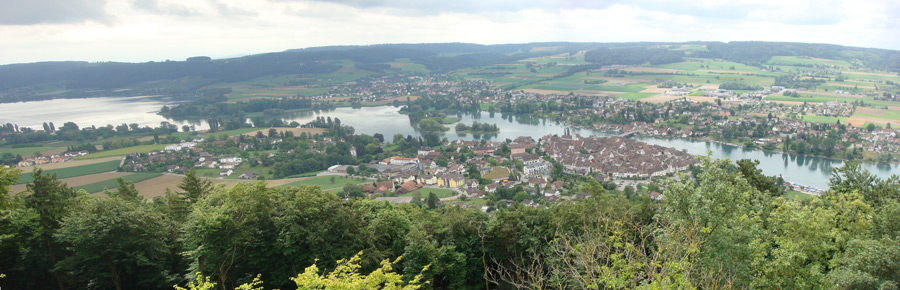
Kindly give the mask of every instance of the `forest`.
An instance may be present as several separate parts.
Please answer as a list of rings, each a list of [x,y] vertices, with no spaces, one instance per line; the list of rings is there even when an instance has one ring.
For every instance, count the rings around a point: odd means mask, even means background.
[[[412,289],[702,289],[897,289],[900,276],[900,180],[897,176],[882,181],[852,163],[835,170],[828,193],[805,200],[785,199],[773,177],[763,176],[754,162],[703,159],[694,177],[666,184],[663,201],[627,197],[592,180],[581,185],[580,191],[588,197],[546,207],[527,207],[517,203],[490,213],[433,201],[398,205],[361,198],[344,199],[313,186],[267,188],[264,183],[243,183],[229,189],[214,186],[190,171],[176,191],[145,201],[126,180],[105,195],[91,196],[74,190],[51,175],[34,171],[34,181],[27,184],[27,193],[11,195],[9,188],[21,172],[0,166],[0,287],[11,289],[172,289],[174,285],[196,289],[316,289],[329,285],[342,289],[406,287]]]

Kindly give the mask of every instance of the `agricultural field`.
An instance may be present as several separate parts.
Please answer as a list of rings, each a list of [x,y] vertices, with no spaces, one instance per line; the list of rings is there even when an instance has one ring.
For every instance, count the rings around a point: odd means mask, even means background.
[[[22,147],[14,148],[10,146],[2,146],[0,149],[0,154],[6,153],[10,153],[14,155],[29,156],[33,155],[36,152],[41,152],[45,156],[61,153],[65,151],[66,147],[45,146],[27,147]]]
[[[830,124],[834,124],[839,121],[842,124],[847,124],[849,118],[847,117],[820,116],[808,114],[803,116],[803,121],[817,123]]]
[[[88,175],[113,171],[117,170],[120,162],[119,160],[114,160],[105,162],[85,165],[68,167],[43,171],[46,173],[51,174],[56,174],[58,178],[67,178]],[[17,183],[21,184],[31,182],[34,180],[31,172],[24,172],[19,178]]]
[[[344,185],[349,184],[364,184],[371,183],[373,180],[366,179],[360,180],[356,178],[343,176],[338,176],[321,176],[305,178],[299,181],[289,183],[280,186],[291,186],[298,187],[302,185],[311,185],[318,186],[324,190],[337,190],[343,188]],[[334,178],[334,182],[331,182],[331,178]]]
[[[416,193],[420,194],[420,197],[424,199],[428,197],[432,191],[439,198],[445,198],[453,196],[457,194],[457,192],[453,190],[449,189],[427,188],[420,188],[422,189],[415,190],[411,192],[397,196],[400,197],[413,197]]]
[[[846,61],[842,60],[836,60],[816,58],[803,57],[791,56],[774,56],[767,62],[768,64],[791,65],[799,64],[804,65],[824,65],[837,66],[850,67],[854,65]]]
[[[117,178],[113,178],[78,186],[70,185],[76,189],[80,189],[84,190],[89,193],[95,193],[110,189],[114,191],[118,185]],[[130,182],[135,183],[154,178],[161,176],[163,174],[157,173],[134,173],[132,174],[128,174],[120,177]]]
[[[116,156],[124,156],[133,153],[148,153],[154,150],[163,150],[167,144],[155,144],[153,145],[143,145],[135,146],[103,151],[98,152],[94,153],[84,156],[76,157],[75,160],[81,160],[102,158]]]

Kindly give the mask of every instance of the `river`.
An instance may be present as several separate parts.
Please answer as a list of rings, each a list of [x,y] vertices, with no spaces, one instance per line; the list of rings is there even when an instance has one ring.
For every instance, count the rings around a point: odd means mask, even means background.
[[[767,175],[782,175],[785,180],[824,189],[828,187],[828,182],[833,168],[843,166],[842,161],[820,157],[753,150],[720,143],[674,138],[667,138],[636,136],[635,139],[651,144],[685,150],[693,155],[710,155],[715,158],[727,158],[732,160],[749,159],[760,161],[759,168]],[[398,108],[387,106],[381,107],[365,107],[360,109],[344,108],[320,112],[306,111],[294,113],[285,118],[303,123],[308,122],[320,116],[340,119],[343,124],[353,126],[357,133],[371,134],[382,133],[388,141],[395,134],[421,136],[422,133],[413,128],[406,116],[398,113]],[[455,134],[454,125],[449,126],[450,130],[440,135],[452,140],[457,139],[476,140],[480,139],[495,140],[513,139],[519,136],[530,136],[536,139],[549,134],[563,135],[566,127],[553,121],[540,120],[525,116],[511,116],[498,113],[492,114],[483,112],[476,115],[461,115],[461,122],[470,125],[473,121],[495,124],[501,128],[498,134],[491,136],[464,134]],[[900,164],[891,164],[861,163],[863,168],[883,179],[888,178],[892,174],[900,174]],[[585,130],[575,130],[582,135],[610,136],[614,134]]]
[[[160,122],[167,121],[180,126],[186,124],[195,125],[198,130],[206,128],[204,122],[192,122],[168,120],[154,113],[163,105],[172,105],[170,100],[151,97],[117,98],[61,99],[35,102],[0,104],[0,123],[13,123],[25,127],[41,128],[43,122],[53,122],[59,128],[64,122],[72,121],[82,127],[91,125],[102,126],[108,124],[137,123],[143,126],[158,126]],[[842,166],[842,161],[818,157],[751,150],[725,144],[676,138],[639,137],[633,137],[647,143],[680,149],[696,155],[706,155],[708,151],[713,158],[744,159],[760,160],[760,168],[766,175],[780,175],[789,181],[826,189],[832,168]],[[406,116],[398,113],[399,108],[388,106],[379,107],[341,108],[330,111],[303,111],[290,113],[283,117],[287,120],[306,123],[320,116],[340,119],[343,124],[353,126],[357,133],[370,134],[381,133],[390,141],[394,134],[419,136],[423,134],[412,127]],[[513,139],[519,136],[529,136],[536,139],[549,134],[563,135],[566,126],[555,122],[523,116],[483,113],[473,115],[469,114],[461,115],[461,122],[470,125],[473,121],[496,124],[501,130],[495,135],[457,134],[452,124],[449,131],[440,135],[452,140],[458,139],[475,140],[500,140]],[[900,165],[890,164],[863,163],[862,167],[881,178],[886,178],[893,174],[900,174]],[[581,130],[576,130],[581,135],[609,136],[609,133]]]

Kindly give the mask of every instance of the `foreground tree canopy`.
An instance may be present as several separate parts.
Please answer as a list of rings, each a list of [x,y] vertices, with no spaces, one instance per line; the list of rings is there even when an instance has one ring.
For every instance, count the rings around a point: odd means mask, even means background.
[[[173,289],[244,289],[491,289],[499,287],[529,289],[897,289],[900,278],[900,181],[896,176],[882,181],[852,164],[836,169],[828,194],[802,201],[784,198],[769,177],[762,176],[754,163],[703,159],[696,177],[666,185],[664,201],[628,200],[620,193],[607,191],[596,181],[587,182],[580,189],[591,197],[542,208],[515,206],[490,213],[448,205],[392,204],[359,198],[342,199],[317,187],[268,188],[262,183],[242,183],[230,189],[213,187],[189,173],[179,190],[148,201],[135,194],[134,187],[122,179],[118,190],[108,196],[88,196],[37,170],[25,193],[10,195],[9,189],[20,172],[0,167],[0,273],[0,287],[11,289]]]

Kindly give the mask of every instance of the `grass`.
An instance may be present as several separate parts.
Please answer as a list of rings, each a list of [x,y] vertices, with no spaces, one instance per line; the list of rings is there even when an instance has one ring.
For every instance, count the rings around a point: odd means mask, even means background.
[[[491,172],[488,173],[483,175],[483,177],[489,179],[494,180],[502,178],[506,178],[509,177],[510,172],[507,168],[498,166],[497,167],[493,167]]]
[[[484,198],[470,198],[464,202],[474,206],[483,206],[487,205],[487,202],[488,200]]]
[[[811,195],[800,192],[790,190],[785,192],[785,197],[789,199],[800,200],[806,200],[811,199],[814,197]]]
[[[309,177],[313,177],[322,172],[324,172],[324,169],[323,171],[319,171],[303,173],[289,176],[285,178],[290,178]]]
[[[114,189],[118,187],[117,179],[110,179],[75,187],[75,189],[82,189],[89,193],[94,193],[109,189]],[[157,173],[135,173],[121,177],[130,182],[135,183],[154,178],[161,176],[163,174]]]
[[[417,191],[423,199],[428,197],[432,192],[436,194],[438,198],[444,198],[452,196],[456,194],[456,192],[452,190],[448,189],[423,188],[407,193],[403,195],[399,195],[399,197],[412,197]]]
[[[802,119],[806,122],[810,122],[828,124],[834,124],[839,121],[843,124],[847,124],[848,117],[836,117],[828,116],[808,115],[804,115]]]
[[[634,101],[643,99],[651,97],[658,95],[658,93],[645,93],[629,92],[631,93],[627,93],[620,95],[616,96],[616,97]]]
[[[0,154],[7,153],[11,153],[14,155],[20,155],[24,157],[33,155],[35,151],[36,152],[44,152],[64,149],[67,147],[49,147],[45,146],[25,147],[13,148],[8,146],[0,147]]]
[[[311,185],[318,186],[324,190],[338,189],[342,187],[347,184],[362,184],[371,183],[371,180],[365,179],[361,181],[355,178],[350,178],[342,176],[317,176],[318,177],[313,177],[299,181],[282,185],[283,186],[291,186],[298,187],[302,185]],[[332,183],[330,179],[334,177],[334,183]]]
[[[795,56],[774,56],[766,63],[772,64],[776,64],[789,65],[798,64],[809,65],[813,64],[826,65],[851,66],[851,64],[846,61],[842,60],[818,59],[807,58],[803,58]]]
[[[214,178],[218,178],[219,176],[220,169],[212,168],[195,168],[195,169],[197,176],[201,177]]]
[[[77,160],[88,159],[92,159],[116,156],[122,156],[127,155],[133,153],[147,153],[154,150],[163,150],[167,144],[156,144],[154,145],[142,145],[111,150],[97,152],[88,155],[75,158]]]
[[[864,117],[879,118],[883,119],[900,120],[900,111],[892,110],[886,110],[884,115],[867,114],[857,113],[853,114],[853,116]]]
[[[46,174],[56,174],[58,179],[74,177],[87,175],[106,172],[115,171],[121,161],[115,160],[114,161],[78,166],[56,169],[43,171]],[[21,175],[18,180],[18,184],[26,183],[34,181],[32,172],[28,172]]]

